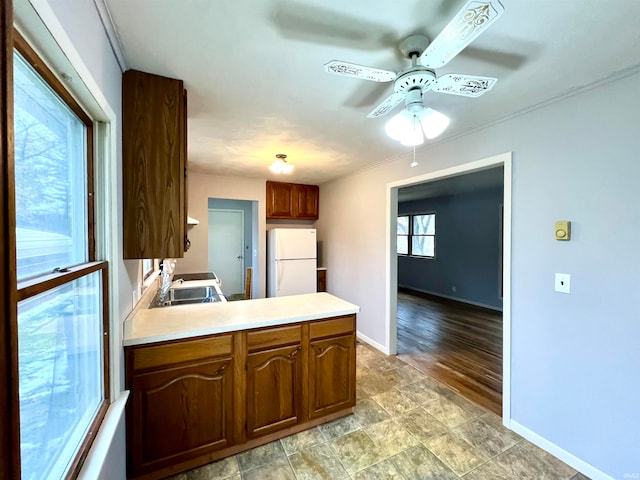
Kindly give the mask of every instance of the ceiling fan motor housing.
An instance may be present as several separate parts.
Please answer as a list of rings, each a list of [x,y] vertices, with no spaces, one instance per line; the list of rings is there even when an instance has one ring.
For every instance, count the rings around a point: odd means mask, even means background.
[[[420,89],[421,92],[425,92],[431,88],[436,79],[435,72],[423,66],[417,66],[401,72],[398,76],[394,83],[394,91],[397,93],[406,93],[411,90],[416,89]]]

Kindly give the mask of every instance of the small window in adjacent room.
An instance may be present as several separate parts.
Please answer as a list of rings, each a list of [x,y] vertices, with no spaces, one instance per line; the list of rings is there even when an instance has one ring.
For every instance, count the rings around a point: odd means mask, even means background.
[[[435,214],[412,215],[412,221],[411,250],[411,256],[435,257]]]
[[[397,254],[404,255],[408,255],[409,223],[409,216],[399,216],[397,219]]]
[[[397,217],[397,254],[416,257],[435,258],[435,213],[424,214],[402,215]]]

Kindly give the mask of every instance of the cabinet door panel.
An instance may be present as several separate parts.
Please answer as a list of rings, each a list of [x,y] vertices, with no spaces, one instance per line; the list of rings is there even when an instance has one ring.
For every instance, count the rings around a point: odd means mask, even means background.
[[[186,193],[184,185],[185,159],[184,90],[182,81],[128,69],[123,75],[123,123],[122,127],[123,187],[123,255],[124,259],[139,258],[182,258],[184,253],[185,222],[184,218]]]
[[[133,453],[133,471],[137,473],[155,469],[194,457],[213,450],[231,445],[231,433],[233,429],[233,372],[231,357],[218,360],[172,368],[134,376],[132,392],[132,420],[134,424]]]
[[[247,360],[247,436],[253,438],[263,435],[294,425],[298,423],[302,412],[301,403],[302,369],[300,350],[301,346],[297,345],[248,354]]]
[[[355,336],[348,335],[310,342],[310,351],[309,374],[309,417],[314,418],[355,405]]]
[[[319,187],[315,185],[311,185],[295,184],[293,189],[294,199],[293,203],[294,207],[294,217],[301,219],[318,219],[319,215]]]
[[[293,185],[289,183],[273,182],[267,182],[266,191],[267,189],[267,218],[292,218],[293,214],[292,195],[292,189]]]

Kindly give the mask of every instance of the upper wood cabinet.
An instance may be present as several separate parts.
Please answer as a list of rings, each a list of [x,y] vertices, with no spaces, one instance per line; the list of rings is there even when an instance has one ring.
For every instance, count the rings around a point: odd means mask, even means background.
[[[267,181],[266,188],[267,218],[272,219],[318,220],[319,215],[319,187],[316,185],[310,185]]]
[[[186,228],[186,94],[182,81],[129,69],[123,75],[123,214],[124,258],[181,258],[187,245]]]

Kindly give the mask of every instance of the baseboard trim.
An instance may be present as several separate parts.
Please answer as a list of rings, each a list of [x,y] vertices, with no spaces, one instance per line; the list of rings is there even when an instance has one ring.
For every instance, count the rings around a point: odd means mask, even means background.
[[[382,345],[363,334],[359,331],[357,331],[356,334],[357,338],[363,342],[366,343],[376,349],[380,351],[386,355],[390,355],[389,350]]]
[[[502,312],[504,310],[498,307],[486,304],[480,302],[476,302],[458,297],[451,296],[440,293],[422,289],[416,288],[412,286],[402,285],[398,285],[398,289],[405,289],[403,290],[418,292],[437,297],[441,297],[445,299],[450,300],[464,304],[467,304],[479,307],[498,312]]]
[[[510,428],[530,442],[546,451],[593,480],[614,480],[614,478],[601,471],[579,458],[558,446],[536,433],[530,430],[512,419],[510,422]]]

